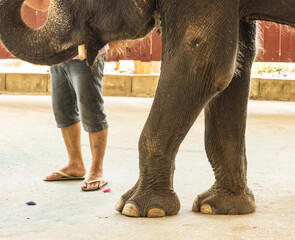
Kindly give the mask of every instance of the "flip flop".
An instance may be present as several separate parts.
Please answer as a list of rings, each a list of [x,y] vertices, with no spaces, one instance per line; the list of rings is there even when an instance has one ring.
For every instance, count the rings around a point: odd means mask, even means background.
[[[86,178],[84,177],[77,177],[69,175],[61,171],[56,171],[52,173],[56,173],[62,176],[61,178],[46,179],[46,178],[42,180],[47,181],[59,181],[74,180],[83,180]]]
[[[83,187],[81,188],[83,192],[84,191],[96,191],[101,189],[106,185],[107,185],[108,182],[103,178],[105,177],[100,177],[94,180],[89,181],[85,181],[86,185],[87,184],[98,182],[102,182],[102,185],[97,187],[98,188],[91,189],[87,189],[87,187]]]

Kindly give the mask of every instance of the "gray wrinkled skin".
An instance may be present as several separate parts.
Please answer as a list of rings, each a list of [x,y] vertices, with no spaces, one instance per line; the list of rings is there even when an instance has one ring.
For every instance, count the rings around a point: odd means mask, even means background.
[[[202,109],[205,108],[205,146],[207,155],[215,174],[215,184],[207,191],[197,196],[193,204],[193,210],[214,214],[241,214],[250,213],[255,210],[254,194],[247,186],[247,165],[245,139],[246,118],[251,66],[256,53],[256,27],[255,20],[266,20],[295,26],[295,0],[158,0],[162,23],[162,66],[160,79],[153,105],[139,141],[139,158],[140,176],[135,186],[125,193],[117,206],[117,210],[128,216],[155,217],[178,214],[180,203],[173,189],[174,160],[181,143]],[[19,13],[23,0],[0,0],[0,37],[4,44],[15,56],[33,63],[51,65],[68,60],[77,54],[77,45],[85,43],[88,49],[90,66],[94,61],[97,51],[108,42],[142,37],[149,33],[154,26],[153,14],[156,9],[156,1],[152,0],[52,0],[48,22],[38,30],[29,29],[22,22]]]

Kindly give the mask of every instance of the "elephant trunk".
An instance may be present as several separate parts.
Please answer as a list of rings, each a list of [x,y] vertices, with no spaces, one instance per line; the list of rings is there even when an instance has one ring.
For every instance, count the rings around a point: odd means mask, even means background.
[[[44,26],[37,29],[33,29],[27,26],[23,21],[21,17],[21,8],[24,0],[0,0],[0,39],[6,48],[16,57],[31,63],[43,65],[53,65],[70,59],[77,55],[77,46],[83,43],[85,34],[80,33],[78,29],[74,29],[73,24],[74,19],[73,19],[71,14],[73,6],[70,0],[51,0],[48,19]]]

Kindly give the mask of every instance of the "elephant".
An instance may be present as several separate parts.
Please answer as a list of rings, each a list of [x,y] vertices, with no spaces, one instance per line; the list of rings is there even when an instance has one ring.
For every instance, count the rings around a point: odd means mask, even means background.
[[[205,112],[205,151],[214,171],[215,182],[209,190],[198,195],[193,203],[192,210],[208,214],[245,214],[255,211],[255,203],[254,194],[247,185],[247,162],[245,140],[245,135],[251,66],[256,54],[256,20],[271,21],[295,27],[295,0],[110,0],[51,0],[48,19],[45,25],[38,29],[31,29],[24,24],[20,15],[20,10],[24,0],[0,0],[0,39],[9,51],[18,58],[37,64],[52,65],[69,60],[77,55],[77,47],[82,44],[86,45],[89,65],[93,66],[98,50],[108,42],[145,37],[155,26],[154,12],[158,11],[161,17],[162,39],[162,62],[160,78],[152,106],[138,143],[139,153],[139,178],[135,185],[123,195],[115,209],[126,216],[141,217],[163,217],[177,214],[180,209],[180,202],[173,188],[173,178],[175,167],[175,158],[181,143],[203,108]]]

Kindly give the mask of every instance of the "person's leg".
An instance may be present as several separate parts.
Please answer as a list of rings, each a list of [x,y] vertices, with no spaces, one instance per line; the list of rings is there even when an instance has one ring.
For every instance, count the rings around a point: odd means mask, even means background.
[[[92,155],[92,163],[89,175],[82,188],[83,189],[91,190],[100,188],[104,183],[103,181],[95,181],[100,178],[103,178],[103,162],[107,140],[108,126],[104,109],[104,102],[102,96],[102,80],[105,55],[98,58],[98,70],[94,75],[84,61],[76,61],[72,64],[70,69],[71,77],[77,95],[80,114],[84,130],[89,133],[89,138]],[[94,181],[96,182],[88,183],[89,181]]]
[[[106,129],[101,131],[93,133],[89,133],[89,139],[91,148],[92,156],[92,163],[89,175],[87,179],[87,181],[92,181],[104,177],[103,174],[103,161],[105,153],[106,145],[107,141],[108,129]],[[103,182],[101,181],[96,181],[98,182],[88,183],[89,184],[83,183],[85,184],[81,187],[84,188],[92,189],[101,188],[103,184]]]
[[[52,97],[52,105],[54,114],[58,127],[61,128],[62,135],[65,143],[68,155],[68,164],[64,168],[60,169],[60,171],[67,174],[72,176],[79,177],[84,176],[86,172],[82,157],[81,148],[81,126],[80,121],[77,110],[76,98],[73,87],[67,77],[66,70],[65,72],[66,65],[61,64],[50,68],[51,75]],[[64,177],[57,173],[53,173],[45,178],[48,180],[63,178]]]

